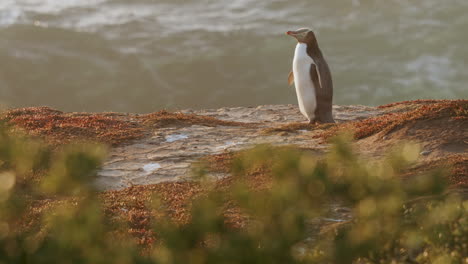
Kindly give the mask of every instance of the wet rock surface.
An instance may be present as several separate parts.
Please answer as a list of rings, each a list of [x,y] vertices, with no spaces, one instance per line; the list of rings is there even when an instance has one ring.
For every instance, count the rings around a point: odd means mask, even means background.
[[[109,156],[96,180],[96,184],[100,190],[116,190],[136,185],[145,185],[173,181],[183,181],[192,180],[193,175],[192,171],[194,162],[205,156],[222,153],[228,151],[235,151],[251,147],[257,144],[294,145],[306,148],[323,150],[327,146],[312,135],[319,132],[321,128],[312,126],[302,129],[287,132],[265,133],[265,130],[293,123],[307,123],[295,105],[266,105],[256,107],[240,107],[200,110],[181,110],[180,112],[186,114],[194,114],[216,118],[221,120],[248,123],[254,125],[244,126],[216,126],[194,125],[182,127],[174,125],[155,129],[148,132],[149,136],[134,141],[129,144],[118,146],[112,149]],[[334,114],[336,122],[339,123],[362,119],[383,114],[393,110],[362,106],[334,106]],[[227,175],[213,175],[217,177],[222,177]]]

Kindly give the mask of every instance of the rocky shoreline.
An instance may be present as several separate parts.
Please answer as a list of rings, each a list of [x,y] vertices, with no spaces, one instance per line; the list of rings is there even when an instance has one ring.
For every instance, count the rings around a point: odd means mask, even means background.
[[[187,126],[178,124],[162,127],[150,132],[148,136],[128,144],[113,148],[109,158],[100,172],[97,181],[99,188],[104,190],[125,188],[134,185],[144,185],[172,181],[190,180],[194,162],[204,157],[232,151],[237,151],[261,144],[286,145],[294,145],[304,148],[324,149],[326,145],[310,135],[322,131],[307,125],[303,117],[294,105],[266,105],[255,107],[242,107],[214,109],[197,111],[189,110],[183,110],[179,113],[211,117],[219,120],[240,123],[229,125],[195,124]],[[370,107],[360,106],[335,106],[335,110],[337,122],[346,122],[383,114],[385,111]],[[276,131],[274,129],[289,124],[300,125],[294,132]],[[212,175],[218,177],[225,177],[225,174]]]
[[[259,144],[288,145],[319,151],[326,151],[328,142],[322,138],[324,134],[333,134],[340,130],[352,132],[353,124],[361,122],[358,127],[366,127],[372,131],[356,142],[361,148],[361,152],[374,156],[382,154],[387,146],[409,141],[421,143],[421,163],[435,164],[440,159],[456,156],[466,164],[468,140],[467,100],[419,100],[391,104],[377,107],[359,106],[334,106],[334,114],[338,125],[318,125],[314,126],[307,124],[295,105],[267,105],[252,107],[239,107],[199,110],[182,110],[174,113],[163,111],[145,115],[110,113],[64,113],[47,107],[16,109],[6,112],[3,119],[15,127],[32,135],[42,137],[48,142],[59,145],[77,140],[87,140],[101,142],[112,145],[108,158],[99,172],[95,185],[101,190],[117,190],[132,186],[192,180],[194,163],[206,157],[242,150]],[[438,111],[453,111],[442,116],[432,116]],[[227,177],[225,173],[211,173],[216,178]],[[380,132],[393,126],[385,135]],[[467,179],[461,179],[460,183],[464,185]],[[410,123],[401,123],[408,119]]]

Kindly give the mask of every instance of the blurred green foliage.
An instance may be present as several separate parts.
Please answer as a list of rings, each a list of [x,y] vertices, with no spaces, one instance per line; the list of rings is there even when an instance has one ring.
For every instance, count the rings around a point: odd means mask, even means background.
[[[132,240],[113,234],[92,184],[93,178],[105,156],[105,147],[91,144],[68,146],[56,154],[37,141],[9,134],[3,126],[0,130],[0,263],[244,263],[468,263],[468,202],[454,192],[448,192],[442,170],[403,181],[398,177],[399,173],[416,161],[419,151],[416,146],[405,145],[391,153],[383,160],[371,162],[356,155],[345,137],[337,137],[329,152],[323,159],[296,149],[259,146],[241,156],[234,163],[232,171],[235,181],[229,192],[221,192],[208,183],[205,187],[213,190],[197,199],[192,205],[192,219],[188,224],[178,225],[165,218],[155,220],[153,224],[158,240],[147,253],[142,254]],[[27,213],[27,204],[46,197],[59,197],[64,201],[43,215],[39,226],[24,230],[16,225]],[[333,202],[349,208],[352,218],[321,232],[316,228],[317,220],[327,217]],[[228,201],[236,206],[248,219],[246,227],[241,230],[230,228],[222,215]],[[272,177],[271,187],[252,191],[248,188],[249,172],[257,168],[267,168]],[[46,175],[38,180],[33,179],[37,172]],[[155,202],[154,208],[162,207]]]

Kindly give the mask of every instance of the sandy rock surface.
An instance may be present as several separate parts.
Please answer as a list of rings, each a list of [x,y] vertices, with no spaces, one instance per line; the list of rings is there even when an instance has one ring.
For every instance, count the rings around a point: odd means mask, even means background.
[[[194,125],[186,127],[171,126],[158,129],[152,132],[150,136],[135,141],[130,144],[122,145],[112,149],[108,159],[99,173],[96,182],[99,189],[104,190],[120,189],[134,185],[144,185],[170,181],[191,180],[193,164],[201,158],[208,155],[218,154],[227,151],[234,151],[251,147],[257,144],[292,145],[316,149],[322,149],[327,148],[324,144],[313,138],[313,133],[318,133],[317,129],[301,129],[288,133],[264,133],[267,129],[298,122],[307,123],[295,105],[265,105],[256,107],[238,107],[203,110],[185,110],[179,111],[185,114],[194,114],[208,116],[223,120],[256,124],[249,126],[208,126]],[[385,110],[373,107],[361,106],[334,106],[334,113],[335,119],[338,123],[367,118],[385,113]],[[216,177],[222,177],[226,175],[212,175]]]

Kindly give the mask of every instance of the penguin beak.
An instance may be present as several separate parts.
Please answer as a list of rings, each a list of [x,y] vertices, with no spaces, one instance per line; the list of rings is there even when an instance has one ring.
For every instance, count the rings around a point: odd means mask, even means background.
[[[298,40],[299,40],[298,37],[299,36],[297,31],[288,31],[287,30],[286,35],[296,38]]]

